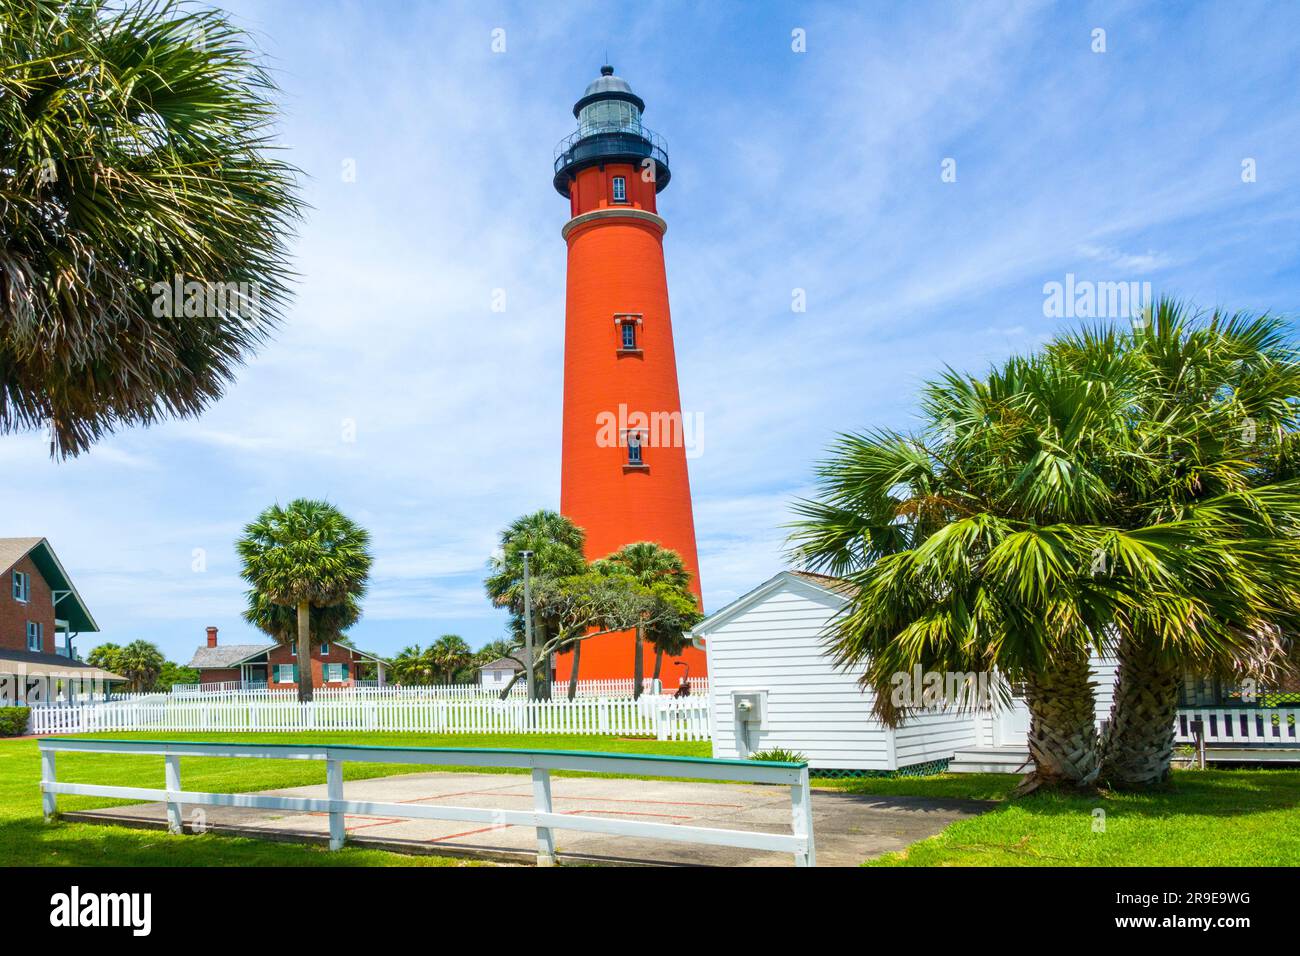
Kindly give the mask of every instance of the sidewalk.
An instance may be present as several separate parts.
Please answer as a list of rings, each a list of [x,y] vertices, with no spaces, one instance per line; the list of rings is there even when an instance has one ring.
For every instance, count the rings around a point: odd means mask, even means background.
[[[790,832],[790,797],[786,787],[599,778],[557,777],[551,782],[556,812],[629,817],[683,825]],[[933,835],[951,823],[987,810],[992,805],[974,801],[865,796],[820,789],[813,794],[814,829],[818,866],[851,866]],[[469,824],[452,821],[377,818],[349,815],[345,820],[349,844],[407,852],[483,857],[504,862],[533,863],[536,849],[535,830],[526,826]],[[346,782],[346,799],[382,802],[414,802],[488,808],[532,808],[531,778],[523,775],[427,772]],[[557,830],[555,836],[559,862],[668,865],[791,866],[790,854]],[[241,808],[205,807],[206,823],[213,832],[303,842],[326,842],[328,815]],[[64,814],[66,819],[158,828],[165,827],[165,804],[151,803]],[[324,784],[266,792],[275,794],[325,798]],[[187,830],[196,808],[186,807]]]

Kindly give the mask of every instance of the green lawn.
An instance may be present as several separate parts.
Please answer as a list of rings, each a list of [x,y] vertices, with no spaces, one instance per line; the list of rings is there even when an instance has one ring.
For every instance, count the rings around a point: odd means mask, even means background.
[[[0,865],[157,865],[398,866],[465,865],[464,859],[415,856],[349,848],[333,854],[321,848],[222,836],[172,836],[162,832],[67,822],[46,825],[42,820],[39,790],[39,758],[36,740],[0,740]],[[143,734],[109,733],[89,736],[123,739],[154,739],[246,742],[321,742],[401,746],[506,747],[709,756],[710,744],[583,736],[509,735],[447,735],[348,733],[288,734]],[[182,782],[188,788],[218,792],[244,792],[324,783],[325,763],[315,761],[184,757],[181,762]],[[161,788],[164,780],[161,757],[112,754],[60,754],[57,759],[60,781]],[[412,772],[428,772],[429,766],[349,763],[345,765],[345,780]],[[125,802],[107,798],[59,796],[59,810],[91,809]]]
[[[925,778],[874,779],[827,782],[829,786],[860,793],[997,800],[999,805],[987,814],[951,825],[940,834],[868,864],[886,866],[1300,866],[1300,770],[1211,770],[1175,772],[1172,785],[1162,793],[1116,794],[1091,798],[1037,795],[1012,800],[1009,795],[1018,778],[1012,775],[942,775]],[[1104,831],[1094,830],[1094,810],[1104,810]]]

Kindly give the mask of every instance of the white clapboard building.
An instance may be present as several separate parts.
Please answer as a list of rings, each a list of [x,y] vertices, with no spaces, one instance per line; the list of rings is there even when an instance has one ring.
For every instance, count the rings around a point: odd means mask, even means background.
[[[825,639],[833,617],[848,601],[849,585],[836,578],[799,571],[783,571],[699,623],[690,634],[706,651],[713,711],[713,753],[717,758],[737,758],[776,747],[804,754],[813,768],[888,771],[926,767],[940,761],[953,761],[951,770],[1013,770],[1026,759],[1027,712],[1022,701],[997,713],[959,713],[943,708],[912,716],[900,727],[888,729],[871,715],[872,697],[859,684],[860,669],[838,667],[826,652]],[[1113,667],[1098,668],[1098,718],[1109,712]]]

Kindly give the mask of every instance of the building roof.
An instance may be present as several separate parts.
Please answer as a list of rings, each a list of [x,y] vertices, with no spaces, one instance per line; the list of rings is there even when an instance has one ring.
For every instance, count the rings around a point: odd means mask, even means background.
[[[277,646],[276,641],[259,644],[243,644],[221,645],[214,647],[202,645],[197,648],[192,659],[187,666],[199,669],[213,669],[234,667],[253,657],[269,651]],[[337,644],[346,647],[355,656],[383,663],[388,663],[385,659],[341,641]]]
[[[201,646],[197,648],[188,666],[200,669],[227,668],[237,665],[258,654],[267,652],[276,646],[274,642],[258,644],[219,645],[215,647]]]
[[[80,679],[95,679],[109,681],[126,681],[125,677],[78,660],[59,655],[7,649],[0,649],[0,672],[5,674],[22,673],[34,676],[74,676]]]
[[[811,586],[834,597],[844,603],[854,594],[853,586],[845,579],[804,571],[782,571],[735,600],[701,620],[688,632],[688,636],[696,640],[704,638],[706,634],[720,623],[737,615],[785,583],[793,580],[807,586]]]
[[[510,669],[516,671],[523,670],[524,666],[514,659],[502,657],[481,666],[479,670],[498,669]]]
[[[12,538],[0,538],[0,574],[6,573],[24,558],[29,556],[53,592],[67,592],[56,600],[55,618],[65,620],[73,633],[98,632],[98,627],[91,614],[54,552],[47,539],[43,537],[16,537]]]

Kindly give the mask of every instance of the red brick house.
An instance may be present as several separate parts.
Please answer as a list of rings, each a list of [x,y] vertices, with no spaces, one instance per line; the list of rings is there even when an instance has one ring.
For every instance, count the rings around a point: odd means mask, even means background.
[[[300,663],[296,646],[270,642],[247,644],[219,645],[217,628],[209,626],[206,644],[197,648],[189,666],[200,670],[200,685],[251,688],[289,689],[297,686]],[[310,663],[313,687],[338,687],[355,686],[360,679],[382,684],[386,662],[380,658],[339,642],[313,645]]]
[[[28,679],[43,678],[57,685],[70,679],[97,683],[105,690],[126,679],[78,660],[72,642],[78,634],[99,632],[97,624],[47,540],[42,537],[0,538],[0,676],[20,676]],[[24,700],[31,689],[24,680],[16,693]]]

